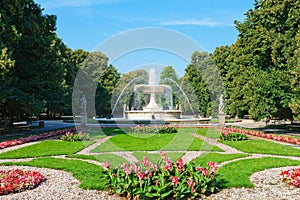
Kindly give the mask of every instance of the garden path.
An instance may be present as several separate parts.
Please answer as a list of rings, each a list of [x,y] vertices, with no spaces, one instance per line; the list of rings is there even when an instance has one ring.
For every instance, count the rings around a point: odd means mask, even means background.
[[[222,149],[227,153],[233,153],[231,154],[238,153],[243,154],[245,153],[229,146],[218,142],[218,138],[208,138],[204,136],[194,133],[193,135],[192,133],[193,136],[198,138],[212,145],[214,145]]]
[[[85,148],[78,152],[76,153],[79,154],[83,154],[88,155],[90,154],[90,150],[94,149],[95,148],[103,143],[113,137],[114,136],[107,136],[107,137],[99,139],[94,139],[95,141],[96,142],[91,145]]]

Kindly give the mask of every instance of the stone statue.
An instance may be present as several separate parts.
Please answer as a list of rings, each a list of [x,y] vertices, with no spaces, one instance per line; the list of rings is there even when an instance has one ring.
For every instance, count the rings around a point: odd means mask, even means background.
[[[219,104],[219,114],[224,114],[224,98],[223,94],[220,95]]]
[[[84,114],[86,114],[87,101],[85,95],[83,95],[80,101],[81,101],[81,106],[83,115]]]

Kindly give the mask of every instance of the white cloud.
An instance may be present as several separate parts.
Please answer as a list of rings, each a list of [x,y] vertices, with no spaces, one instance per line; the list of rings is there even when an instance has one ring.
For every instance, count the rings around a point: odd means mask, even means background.
[[[232,26],[232,24],[226,24],[209,19],[205,19],[201,20],[174,20],[161,22],[160,25],[185,25],[202,26],[216,27],[225,26]]]

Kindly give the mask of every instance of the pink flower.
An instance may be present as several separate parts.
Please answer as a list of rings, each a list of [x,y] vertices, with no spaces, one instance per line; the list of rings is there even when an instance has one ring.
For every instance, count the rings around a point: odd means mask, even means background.
[[[179,180],[177,176],[172,176],[172,185],[177,185],[179,182]]]
[[[146,156],[145,156],[142,162],[142,164],[146,167],[150,167],[151,163]]]
[[[153,171],[156,172],[158,171],[158,167],[157,164],[154,164],[153,167]]]
[[[140,173],[141,169],[140,166],[136,165],[134,165],[134,171],[136,174]]]
[[[165,158],[166,157],[166,153],[161,151],[160,150],[160,154],[162,158]]]
[[[151,171],[147,170],[145,171],[145,175],[149,176],[147,177],[152,177],[152,175]]]
[[[184,167],[184,162],[182,158],[181,157],[178,161],[177,159],[176,165],[179,169],[180,168]]]
[[[171,170],[172,166],[172,160],[169,159],[171,158],[167,158],[166,160],[166,164],[164,168],[164,170],[168,170],[167,171]]]
[[[191,176],[187,181],[188,186],[190,187],[194,187],[195,186],[195,182],[193,182],[193,178]]]
[[[205,167],[202,172],[202,173],[205,177],[208,173],[208,171]]]
[[[202,171],[204,169],[201,167],[196,167],[196,171]]]
[[[144,180],[146,176],[144,175],[146,174],[140,173],[138,175],[139,180]]]
[[[131,174],[131,172],[128,168],[124,168],[123,171],[126,175],[127,176]]]
[[[109,168],[110,167],[110,163],[109,162],[105,162],[103,166],[106,168]]]

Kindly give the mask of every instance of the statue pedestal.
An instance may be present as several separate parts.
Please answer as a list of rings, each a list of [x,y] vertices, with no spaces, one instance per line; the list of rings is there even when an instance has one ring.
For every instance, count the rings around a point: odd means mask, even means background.
[[[82,114],[81,117],[81,127],[86,127],[87,125],[87,114]]]
[[[219,114],[218,116],[219,122],[218,127],[219,129],[223,129],[225,125],[225,114]]]

